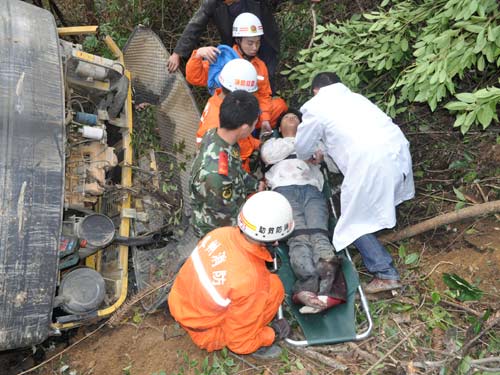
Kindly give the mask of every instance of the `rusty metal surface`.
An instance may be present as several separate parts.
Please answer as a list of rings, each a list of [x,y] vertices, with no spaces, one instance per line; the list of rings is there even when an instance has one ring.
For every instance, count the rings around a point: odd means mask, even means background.
[[[49,12],[17,0],[0,0],[0,351],[20,347],[38,344],[48,336],[52,313],[52,304],[55,292],[63,205],[64,161],[64,101],[61,64],[55,20]]]

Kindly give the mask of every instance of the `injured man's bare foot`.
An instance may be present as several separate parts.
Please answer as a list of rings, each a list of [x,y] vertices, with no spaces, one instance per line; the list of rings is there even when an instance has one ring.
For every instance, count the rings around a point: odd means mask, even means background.
[[[341,300],[325,295],[316,295],[315,293],[308,291],[301,291],[293,294],[292,300],[297,304],[303,304],[304,306],[299,309],[299,312],[303,314],[313,314],[321,312],[342,302]]]
[[[314,308],[325,308],[327,303],[321,300],[320,300],[316,294],[312,292],[308,291],[300,291],[296,293],[295,293],[292,298],[293,302],[297,304],[301,304]]]

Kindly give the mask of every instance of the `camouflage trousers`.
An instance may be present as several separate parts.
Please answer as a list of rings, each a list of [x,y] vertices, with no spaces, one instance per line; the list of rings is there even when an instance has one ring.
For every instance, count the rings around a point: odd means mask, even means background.
[[[292,206],[295,225],[295,231],[302,232],[301,229],[315,229],[323,230],[323,232],[316,232],[309,234],[299,234],[290,238],[287,243],[289,247],[289,254],[292,268],[296,276],[297,280],[294,286],[294,292],[305,291],[318,292],[320,283],[320,277],[318,273],[318,266],[320,259],[329,260],[335,256],[335,251],[327,234],[328,226],[328,218],[329,214],[326,200],[321,192],[315,187],[311,185],[293,185],[275,188],[275,190],[285,196]]]

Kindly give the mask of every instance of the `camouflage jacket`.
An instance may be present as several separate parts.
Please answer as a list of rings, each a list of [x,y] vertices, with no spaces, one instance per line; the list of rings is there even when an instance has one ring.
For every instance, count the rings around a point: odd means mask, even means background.
[[[259,181],[242,169],[239,148],[238,144],[230,145],[217,135],[216,129],[210,129],[203,138],[201,147],[192,165],[190,185],[190,195],[193,212],[191,220],[195,233],[200,237],[217,228],[225,226],[231,226],[236,224],[237,215],[248,194],[255,192]]]

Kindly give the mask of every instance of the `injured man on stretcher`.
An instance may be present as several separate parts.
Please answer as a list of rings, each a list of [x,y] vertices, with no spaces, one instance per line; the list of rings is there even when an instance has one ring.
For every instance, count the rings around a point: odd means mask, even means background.
[[[278,119],[277,125],[282,137],[268,139],[261,147],[261,157],[267,167],[264,168],[266,183],[271,189],[284,195],[292,206],[295,225],[295,230],[287,241],[291,265],[297,279],[294,287],[293,302],[304,305],[299,311],[303,313],[317,313],[336,305],[345,302],[346,294],[346,287],[340,265],[341,261],[335,254],[335,250],[329,239],[328,224],[329,212],[326,200],[322,193],[324,181],[320,166],[323,156],[321,149],[316,150],[315,157],[307,161],[297,159],[295,152],[295,136],[301,120],[301,112],[290,109]]]

